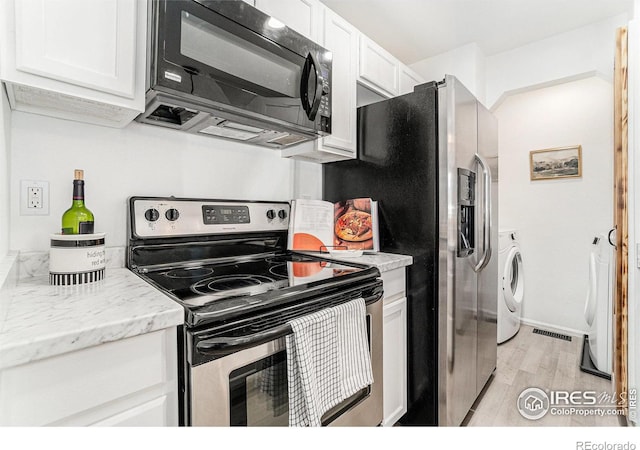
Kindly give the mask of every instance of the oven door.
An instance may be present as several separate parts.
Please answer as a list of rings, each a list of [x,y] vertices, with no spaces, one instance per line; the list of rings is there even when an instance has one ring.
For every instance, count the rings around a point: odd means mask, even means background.
[[[288,426],[287,368],[284,338],[280,337],[265,343],[239,351],[191,368],[191,391],[190,396],[192,426]],[[367,321],[374,383],[350,397],[326,413],[322,419],[323,425],[338,426],[378,426],[382,421],[382,300],[367,305]]]
[[[239,1],[191,0],[187,1],[161,0],[156,7],[157,42],[155,48],[153,87],[159,86],[194,96],[198,99],[231,106],[240,110],[265,116],[302,127],[317,134],[330,133],[330,87],[331,57],[328,51],[247,4]]]

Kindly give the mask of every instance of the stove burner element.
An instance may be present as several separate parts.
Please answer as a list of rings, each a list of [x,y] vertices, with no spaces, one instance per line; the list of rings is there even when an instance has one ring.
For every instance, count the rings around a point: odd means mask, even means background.
[[[204,295],[214,292],[221,292],[249,288],[251,287],[275,282],[275,279],[260,275],[255,275],[242,274],[238,275],[231,275],[205,279],[198,282],[191,286],[191,291]]]
[[[277,277],[286,278],[288,278],[288,274],[287,265],[286,263],[279,263],[269,268],[269,273]]]
[[[179,269],[171,270],[164,275],[169,278],[179,279],[192,278],[199,278],[210,275],[215,271],[210,268],[186,268],[184,269]]]

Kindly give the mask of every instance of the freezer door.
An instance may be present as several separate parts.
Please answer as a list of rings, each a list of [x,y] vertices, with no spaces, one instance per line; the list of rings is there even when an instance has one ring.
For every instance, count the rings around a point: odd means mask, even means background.
[[[405,425],[436,425],[438,417],[438,279],[439,237],[438,214],[439,203],[438,166],[438,133],[437,122],[438,92],[437,85],[433,82],[421,86],[414,92],[358,108],[358,159],[323,164],[323,199],[333,202],[360,197],[370,197],[378,201],[381,251],[413,256],[413,264],[407,267],[406,285],[408,302],[407,327],[407,393],[408,413],[402,420]]]
[[[439,425],[457,426],[462,422],[477,397],[477,308],[478,304],[476,268],[479,250],[477,210],[478,193],[476,153],[477,149],[477,100],[455,77],[446,76],[444,86],[438,90],[439,110],[439,181],[440,185],[439,222],[439,372]]]

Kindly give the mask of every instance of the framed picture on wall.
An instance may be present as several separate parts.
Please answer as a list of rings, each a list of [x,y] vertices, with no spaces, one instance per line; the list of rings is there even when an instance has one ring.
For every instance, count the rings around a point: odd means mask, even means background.
[[[582,176],[582,153],[581,144],[576,146],[564,147],[530,151],[530,178],[532,181],[565,178],[578,178]]]

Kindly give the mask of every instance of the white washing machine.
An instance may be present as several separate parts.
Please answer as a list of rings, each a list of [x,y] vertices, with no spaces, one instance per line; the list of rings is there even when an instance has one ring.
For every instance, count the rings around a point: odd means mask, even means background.
[[[589,354],[596,369],[607,374],[611,374],[612,368],[612,321],[613,295],[615,275],[615,249],[609,241],[607,233],[601,233],[593,239],[589,260],[589,282],[584,314],[588,327],[588,334]]]
[[[523,260],[516,230],[509,229],[499,231],[498,283],[498,305],[497,328],[497,344],[502,343],[510,339],[519,331],[520,327],[524,294],[524,283]]]

